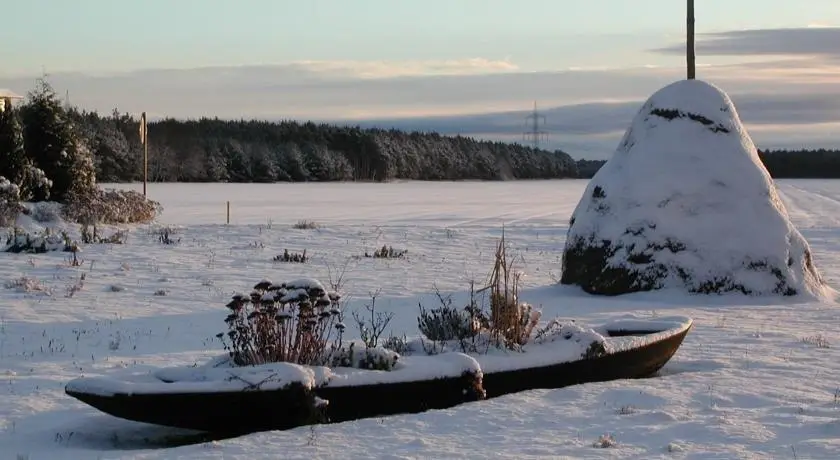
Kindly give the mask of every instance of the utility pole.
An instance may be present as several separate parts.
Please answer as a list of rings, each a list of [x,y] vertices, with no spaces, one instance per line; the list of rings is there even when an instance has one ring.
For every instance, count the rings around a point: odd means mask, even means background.
[[[546,117],[538,112],[536,100],[534,104],[533,112],[525,117],[527,123],[531,123],[531,129],[523,134],[523,139],[532,141],[534,149],[539,149],[539,145],[541,138],[546,138],[547,140],[548,132],[540,130],[540,120],[542,120],[544,126],[546,122]]]
[[[687,0],[687,17],[686,28],[687,34],[686,49],[687,71],[687,79],[692,80],[696,78],[696,65],[695,42],[695,23],[694,0]]]
[[[140,139],[144,149],[143,171],[144,169],[143,178],[143,192],[144,198],[147,194],[148,166],[148,146],[147,125],[146,112],[142,112],[139,129]]]

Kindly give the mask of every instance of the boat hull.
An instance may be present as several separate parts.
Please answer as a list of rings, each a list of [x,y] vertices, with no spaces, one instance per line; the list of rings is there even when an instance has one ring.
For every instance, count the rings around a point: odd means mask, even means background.
[[[605,328],[606,340],[625,345],[600,357],[519,369],[490,372],[465,372],[459,376],[410,381],[360,385],[307,387],[297,383],[280,389],[200,392],[156,392],[128,391],[106,394],[84,390],[84,385],[67,384],[66,394],[106,413],[125,419],[168,426],[232,435],[269,430],[280,430],[318,423],[334,423],[366,418],[443,409],[465,403],[533,389],[551,389],[592,382],[649,377],[656,373],[673,357],[691,328],[690,320],[673,329]]]

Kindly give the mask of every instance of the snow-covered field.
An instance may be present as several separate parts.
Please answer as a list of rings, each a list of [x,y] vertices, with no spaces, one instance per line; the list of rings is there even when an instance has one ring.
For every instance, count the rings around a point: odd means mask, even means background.
[[[289,459],[294,458],[688,458],[840,459],[840,316],[837,305],[736,296],[702,297],[663,292],[601,299],[556,284],[568,220],[587,182],[572,180],[493,183],[290,184],[267,185],[200,184],[150,184],[150,196],[165,205],[159,223],[174,226],[181,244],[161,245],[155,225],[131,227],[127,245],[86,245],[81,267],[69,267],[64,253],[0,256],[0,459],[185,458]],[[214,334],[224,331],[225,304],[233,292],[247,290],[263,277],[279,281],[302,276],[322,278],[346,265],[344,284],[350,310],[361,307],[378,288],[377,307],[397,314],[390,327],[395,334],[416,334],[417,303],[435,307],[434,287],[463,295],[471,279],[482,281],[487,274],[503,223],[512,250],[523,257],[521,268],[527,273],[522,299],[544,309],[544,319],[558,315],[592,323],[623,316],[690,315],[696,323],[679,352],[657,378],[603,383],[521,393],[441,411],[263,433],[232,439],[170,447],[188,441],[190,432],[125,421],[100,413],[62,393],[68,379],[129,367],[140,371],[156,367],[200,362],[224,352]],[[840,287],[840,181],[786,181],[778,181],[780,194],[794,223],[810,242],[818,268],[831,286]],[[380,260],[358,257],[385,244],[409,251],[404,259]],[[271,262],[284,249],[313,256],[305,265]],[[291,228],[299,220],[315,220],[321,227],[312,231]],[[611,447],[593,446],[604,435],[615,441]],[[225,225],[225,201],[231,201],[231,225]],[[12,285],[23,277],[29,278],[22,288]]]

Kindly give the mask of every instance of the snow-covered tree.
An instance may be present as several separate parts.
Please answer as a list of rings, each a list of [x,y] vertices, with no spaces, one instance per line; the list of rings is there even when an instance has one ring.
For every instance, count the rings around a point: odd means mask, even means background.
[[[0,114],[0,176],[17,187],[16,196],[23,201],[28,201],[34,198],[41,199],[49,199],[49,193],[52,183],[46,176],[43,170],[35,167],[31,159],[27,157],[24,147],[22,128],[18,119],[18,113],[14,110],[8,109]]]
[[[56,96],[51,86],[42,78],[35,89],[30,93],[28,102],[21,107],[20,111],[23,122],[24,145],[26,153],[36,167],[40,168],[52,182],[51,198],[61,202],[66,201],[72,192],[85,193],[95,187],[95,169],[90,151],[75,129],[60,101]],[[35,195],[33,199],[40,200],[46,197]]]
[[[19,122],[16,110],[12,109],[8,109],[0,113],[0,175],[6,178],[12,183],[19,184],[22,177],[27,167],[27,160],[24,148],[22,129]]]

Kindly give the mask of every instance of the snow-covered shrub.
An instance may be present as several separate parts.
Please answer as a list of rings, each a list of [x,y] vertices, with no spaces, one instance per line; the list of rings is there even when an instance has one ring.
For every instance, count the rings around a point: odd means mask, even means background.
[[[451,296],[444,297],[438,290],[436,294],[440,307],[429,310],[424,309],[423,304],[419,304],[420,314],[417,319],[419,332],[432,341],[438,341],[465,340],[476,336],[483,326],[488,324],[487,319],[476,302],[475,294],[472,289],[469,304],[461,310],[453,306]]]
[[[392,246],[383,245],[382,247],[376,250],[372,253],[365,252],[364,256],[367,258],[401,258],[405,257],[408,251],[404,250],[396,249]]]
[[[71,252],[75,253],[79,251],[78,245],[73,242],[66,233],[56,234],[48,229],[41,233],[31,234],[19,228],[15,228],[12,233],[7,236],[4,252],[19,253],[43,253],[57,251]]]
[[[229,328],[229,332],[217,334],[237,365],[250,365],[274,362],[287,362],[309,365],[320,365],[328,353],[328,347],[332,340],[336,349],[340,349],[342,333],[345,327],[341,320],[340,297],[338,293],[328,292],[319,281],[312,279],[302,279],[279,284],[264,280],[256,284],[250,295],[236,294],[226,306],[232,311],[225,320]]]
[[[82,244],[124,244],[127,238],[127,232],[124,230],[118,230],[110,236],[104,237],[99,234],[98,228],[95,224],[91,225],[86,224],[82,224],[80,232]]]
[[[291,226],[295,229],[306,230],[316,230],[320,228],[319,224],[313,221],[309,220],[301,220],[297,222]]]
[[[180,238],[175,239],[170,236],[175,232],[169,227],[164,227],[159,230],[158,239],[159,242],[166,245],[176,244],[180,242]]]
[[[605,338],[594,330],[581,327],[573,322],[563,322],[556,318],[550,321],[543,327],[536,330],[533,338],[533,342],[538,344],[555,342],[560,340],[571,341],[581,344],[588,344],[587,348],[580,356],[587,359],[600,357],[606,354],[606,342]]]
[[[411,352],[411,346],[408,339],[405,333],[403,336],[399,336],[391,335],[383,342],[382,347],[387,350],[390,350],[399,354],[406,354]]]
[[[597,440],[591,445],[596,448],[612,448],[617,446],[617,442],[611,434],[605,434],[599,436],[598,440]]]
[[[751,295],[821,295],[825,284],[814,264],[809,245],[790,220],[781,198],[729,96],[713,85],[697,80],[685,80],[669,85],[653,94],[639,111],[611,159],[593,176],[571,218],[563,255],[561,284],[577,285],[591,294],[613,295],[667,288],[674,288],[701,294],[735,292]]]
[[[12,183],[4,177],[0,175],[0,227],[5,227],[13,225],[18,215],[24,209],[20,203],[20,190],[18,186]]]
[[[348,367],[372,370],[382,370],[391,371],[396,364],[400,356],[398,352],[382,347],[367,348],[364,343],[360,341],[355,341],[337,346],[331,346],[319,363],[331,367]]]
[[[94,189],[71,194],[64,208],[64,217],[70,221],[91,224],[97,223],[114,224],[141,223],[151,222],[162,210],[160,203],[148,199],[139,192],[127,190],[107,190]]]
[[[53,291],[42,282],[36,278],[24,276],[22,277],[7,281],[4,285],[6,289],[10,289],[22,293],[32,293],[50,296]]]
[[[56,223],[61,221],[61,216],[63,205],[59,203],[43,201],[44,202],[37,202],[32,204],[29,210],[29,215],[35,222],[42,223]]]
[[[302,253],[289,252],[288,249],[284,249],[284,253],[276,256],[273,259],[274,262],[292,263],[305,263],[310,259],[307,255],[305,248]]]

